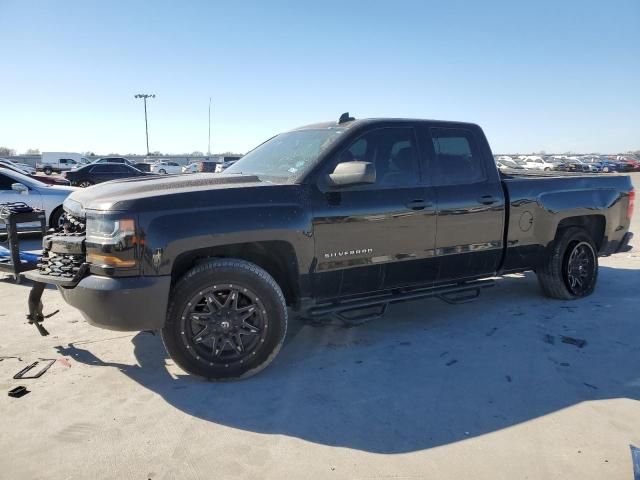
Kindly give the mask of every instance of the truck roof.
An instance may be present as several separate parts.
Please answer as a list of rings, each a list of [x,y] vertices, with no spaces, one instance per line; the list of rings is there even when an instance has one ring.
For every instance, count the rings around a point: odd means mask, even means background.
[[[450,121],[426,119],[406,118],[365,118],[361,119],[355,119],[340,123],[333,121],[316,123],[303,126],[292,129],[291,131],[315,129],[338,128],[350,129],[351,128],[379,123],[383,124],[394,123],[405,123],[409,122],[414,123],[427,123],[431,125],[436,125],[440,124],[449,126],[453,124],[461,126],[471,127],[477,127],[477,124],[469,122]]]

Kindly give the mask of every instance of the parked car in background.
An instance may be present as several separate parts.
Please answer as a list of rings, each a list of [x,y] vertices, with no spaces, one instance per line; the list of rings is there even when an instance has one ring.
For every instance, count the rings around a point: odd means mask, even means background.
[[[0,162],[0,167],[19,173],[26,175],[35,180],[49,185],[61,185],[66,186],[71,185],[69,181],[63,178],[56,176],[55,177],[49,176],[43,176],[35,174],[28,174],[23,170]]]
[[[633,159],[629,157],[621,157],[619,160],[622,169],[627,172],[632,171],[640,171],[640,161]]]
[[[239,159],[240,158],[235,158],[237,159],[227,160],[223,161],[222,163],[218,163],[215,168],[215,173],[220,173],[227,169],[229,167],[235,164]]]
[[[204,160],[206,161],[202,161],[198,162],[198,171],[201,172],[210,173],[214,173],[219,162],[211,160]]]
[[[61,226],[61,219],[63,212],[62,204],[69,194],[77,189],[69,186],[54,186],[43,183],[31,177],[7,168],[0,167],[0,203],[9,202],[23,202],[32,207],[44,210],[45,212],[49,227],[55,228]]]
[[[169,161],[160,161],[151,165],[150,170],[151,172],[161,174],[178,174],[182,173],[182,167],[178,163]]]
[[[201,162],[192,162],[187,165],[182,167],[182,173],[197,173],[200,171],[199,166]]]
[[[85,164],[90,161],[80,153],[66,152],[43,152],[41,156],[41,161],[36,164],[36,169],[44,172],[45,174],[50,175],[55,172],[61,172],[68,171],[75,167]]]
[[[550,171],[554,169],[554,164],[547,161],[542,157],[537,156],[531,156],[520,159],[524,161],[524,168],[529,169],[546,171]]]
[[[0,165],[13,168],[27,173],[28,174],[36,174],[36,169],[29,165],[24,163],[16,162],[12,160],[4,158],[0,158]]]
[[[562,171],[573,172],[579,172],[586,173],[591,171],[591,168],[586,164],[579,160],[575,158],[566,158],[560,165],[558,169]]]
[[[137,169],[143,172],[150,172],[152,163],[146,162],[138,162],[133,165],[136,169]]]
[[[503,159],[504,160],[498,160],[496,163],[498,167],[501,171],[504,170],[524,170],[524,167],[513,160],[511,159],[507,160]]]
[[[75,170],[64,173],[65,177],[71,182],[71,185],[82,187],[86,187],[111,180],[150,175],[152,173],[143,172],[125,163],[93,163]]]
[[[623,171],[620,166],[619,162],[613,161],[605,158],[600,160],[601,169],[603,173],[616,172]]]

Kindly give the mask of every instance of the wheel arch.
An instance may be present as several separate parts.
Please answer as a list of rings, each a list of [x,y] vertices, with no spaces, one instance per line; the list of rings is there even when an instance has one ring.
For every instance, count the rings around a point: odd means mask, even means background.
[[[47,224],[49,228],[57,228],[57,225],[54,225],[53,222],[54,218],[56,217],[58,213],[63,212],[63,204],[56,206],[51,212],[48,219]]]
[[[294,305],[300,300],[300,291],[297,258],[293,246],[285,241],[260,241],[208,247],[181,253],[173,263],[171,273],[171,284],[175,284],[186,272],[195,266],[212,259],[219,258],[233,258],[248,261],[262,268],[272,276],[283,292],[287,305]]]
[[[558,224],[556,231],[556,238],[561,230],[571,227],[579,227],[585,229],[589,234],[593,240],[596,246],[598,251],[602,248],[605,242],[606,217],[604,215],[597,214],[593,215],[587,215],[567,217],[561,220]]]

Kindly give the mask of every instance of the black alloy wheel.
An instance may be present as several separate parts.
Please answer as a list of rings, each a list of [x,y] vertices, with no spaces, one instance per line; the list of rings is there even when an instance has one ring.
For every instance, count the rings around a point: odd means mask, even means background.
[[[598,270],[597,244],[586,229],[575,226],[565,228],[558,231],[554,240],[548,248],[542,264],[535,270],[540,285],[544,294],[548,297],[565,300],[573,300],[586,297],[592,294],[597,284]]]
[[[192,268],[179,279],[171,290],[166,321],[161,333],[164,344],[169,354],[178,366],[187,372],[213,380],[231,380],[245,378],[256,374],[268,366],[275,358],[283,345],[287,328],[287,306],[282,290],[270,274],[260,267],[244,260],[228,258],[209,259]]]
[[[216,365],[227,367],[238,363],[243,364],[246,358],[256,355],[257,348],[265,341],[268,325],[266,320],[267,314],[265,307],[255,292],[245,287],[232,284],[215,285],[194,295],[188,303],[181,316],[181,333],[184,346],[191,351],[197,361],[210,366]]]
[[[567,288],[574,296],[582,296],[588,291],[592,289],[592,283],[596,273],[596,255],[590,243],[583,241],[574,244],[572,248],[568,249],[563,270]]]

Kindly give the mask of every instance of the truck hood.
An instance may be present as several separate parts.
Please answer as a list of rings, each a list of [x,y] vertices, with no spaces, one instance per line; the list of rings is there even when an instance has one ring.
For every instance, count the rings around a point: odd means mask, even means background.
[[[230,174],[199,173],[186,175],[170,175],[137,177],[111,181],[75,191],[70,195],[64,203],[65,210],[75,216],[84,217],[84,210],[96,210],[103,211],[124,209],[132,201],[179,194],[202,192],[232,188],[244,188],[261,185],[265,185],[258,177],[250,175]]]

